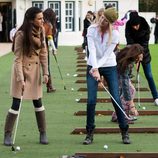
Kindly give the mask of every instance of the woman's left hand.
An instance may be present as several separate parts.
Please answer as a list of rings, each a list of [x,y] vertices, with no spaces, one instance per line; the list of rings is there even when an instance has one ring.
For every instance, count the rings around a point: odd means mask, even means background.
[[[43,83],[46,84],[48,83],[48,75],[44,75],[43,78]]]

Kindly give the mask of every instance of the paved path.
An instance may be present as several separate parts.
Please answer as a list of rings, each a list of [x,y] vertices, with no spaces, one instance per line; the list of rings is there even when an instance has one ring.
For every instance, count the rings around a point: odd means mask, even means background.
[[[10,52],[11,52],[12,43],[0,43],[0,57]]]

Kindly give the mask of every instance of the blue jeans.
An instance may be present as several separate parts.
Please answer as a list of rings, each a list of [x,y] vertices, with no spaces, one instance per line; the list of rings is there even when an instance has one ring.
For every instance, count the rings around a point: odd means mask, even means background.
[[[151,68],[151,64],[149,63],[145,64],[142,64],[144,72],[145,75],[148,82],[148,84],[150,88],[153,98],[154,99],[158,98],[158,94],[154,80],[152,74]]]
[[[91,66],[87,66],[87,86],[88,92],[87,109],[87,120],[86,129],[89,130],[93,130],[95,127],[95,110],[97,98],[97,93],[98,83],[92,76],[89,72],[91,68]],[[105,67],[99,68],[99,71],[100,75],[104,76],[104,77],[106,80],[108,85],[109,91],[118,104],[119,104],[121,108],[122,106],[119,94],[119,90],[118,79],[117,70],[116,66],[112,67]],[[122,128],[126,128],[127,126],[127,120],[126,120],[124,115],[112,99],[112,103],[115,109],[118,119],[119,127]]]

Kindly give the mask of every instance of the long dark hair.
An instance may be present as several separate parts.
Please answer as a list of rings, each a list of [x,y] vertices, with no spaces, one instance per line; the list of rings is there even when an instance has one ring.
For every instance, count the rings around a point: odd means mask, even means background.
[[[23,24],[21,26],[18,30],[19,31],[23,31],[23,53],[27,55],[29,55],[32,45],[32,33],[33,25],[32,21],[35,19],[37,14],[42,12],[42,10],[36,7],[32,7],[30,8],[29,8],[26,12],[24,16]],[[13,41],[12,51],[14,52],[14,48],[15,38]]]
[[[56,22],[57,20],[55,12],[50,8],[47,8],[43,13],[44,17],[44,21],[46,22],[50,22],[52,26],[52,32],[54,36],[56,33]]]
[[[144,53],[144,51],[143,47],[139,44],[131,44],[133,45],[129,45],[122,49],[118,53],[116,57],[117,63],[117,65],[119,73],[124,73],[127,68],[128,68],[129,64],[131,64],[136,61],[139,55]]]

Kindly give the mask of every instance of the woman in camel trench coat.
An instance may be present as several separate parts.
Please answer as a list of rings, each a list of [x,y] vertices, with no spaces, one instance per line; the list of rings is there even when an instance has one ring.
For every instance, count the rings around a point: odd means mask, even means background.
[[[42,82],[46,84],[48,81],[48,67],[47,52],[44,34],[43,21],[43,14],[40,9],[35,7],[31,7],[26,11],[23,24],[16,33],[13,41],[13,45],[12,50],[14,54],[14,60],[12,69],[11,82],[11,95],[13,99],[12,105],[8,112],[6,119],[4,131],[4,145],[9,146],[13,144],[11,137],[15,121],[19,113],[21,98],[23,94],[23,99],[27,99],[32,100],[34,106],[36,117],[38,128],[40,133],[40,137],[39,142],[42,144],[48,144],[46,133],[46,129],[45,112],[44,106],[42,104]],[[43,75],[43,81],[41,80]]]
[[[21,92],[22,90],[21,85],[19,81],[24,80],[25,80],[25,88],[23,96],[24,99],[38,99],[42,97],[42,87],[41,70],[41,65],[43,69],[43,75],[46,74],[47,76],[48,72],[48,66],[46,65],[47,61],[47,51],[45,48],[45,47],[41,49],[32,50],[31,55],[27,56],[22,56],[21,53],[21,47],[23,39],[23,33],[19,31],[18,31],[16,35],[15,48],[16,48],[14,52],[15,56],[14,62],[12,70],[11,87],[11,96],[15,97],[16,98],[20,98],[21,96]]]

